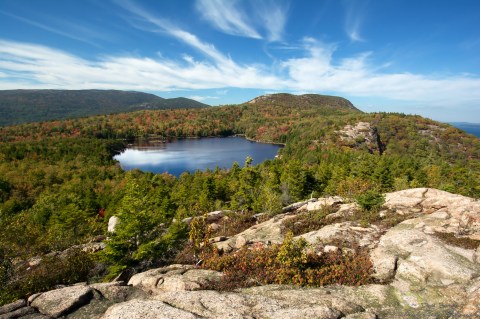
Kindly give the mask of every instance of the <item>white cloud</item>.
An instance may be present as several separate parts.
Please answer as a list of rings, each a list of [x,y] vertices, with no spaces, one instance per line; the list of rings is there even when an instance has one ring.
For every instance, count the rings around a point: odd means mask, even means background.
[[[203,18],[217,29],[229,35],[240,36],[257,39],[267,39],[270,41],[278,41],[282,39],[287,17],[288,6],[283,4],[279,1],[267,0],[240,1],[236,0],[196,0],[196,8]]]
[[[0,72],[7,73],[9,77],[0,79],[0,89],[25,88],[54,88],[77,89],[95,88],[104,89],[110,88],[165,91],[169,90],[235,87],[245,88],[254,87],[273,87],[276,83],[281,84],[281,80],[264,72],[253,66],[240,66],[232,62],[226,63],[222,60],[211,63],[207,61],[196,61],[191,58],[186,64],[184,60],[176,61],[161,58],[155,59],[124,56],[106,56],[97,61],[86,60],[59,50],[33,44],[28,44],[4,40],[0,40]]]
[[[187,98],[202,102],[203,101],[207,100],[211,100],[213,99],[215,100],[220,98],[216,96],[206,96],[194,95],[192,96],[187,96]]]
[[[216,93],[218,95],[225,95],[230,91],[227,89],[223,89],[225,90],[216,90],[215,94]]]
[[[324,44],[308,37],[303,43],[303,56],[289,58],[274,66],[260,65],[240,65],[212,48],[214,54],[205,53],[207,59],[200,61],[188,56],[174,60],[159,56],[155,58],[124,56],[106,56],[96,60],[89,60],[58,50],[40,45],[16,42],[0,39],[0,89],[39,88],[76,89],[116,89],[154,91],[165,91],[207,89],[216,89],[218,95],[223,90],[230,88],[250,88],[268,91],[316,92],[363,98],[376,98],[400,101],[414,105],[451,108],[461,107],[473,110],[478,109],[480,102],[480,77],[473,75],[457,75],[433,76],[409,73],[388,73],[388,67],[376,68],[370,62],[374,54],[369,52],[341,59],[335,58],[337,47],[331,44]],[[211,46],[195,37],[190,43],[195,47],[200,46],[210,53]],[[192,94],[192,98],[199,100],[211,99],[215,97]]]
[[[197,0],[196,5],[197,11],[202,15],[204,19],[212,24],[216,28],[225,33],[232,35],[241,36],[258,39],[263,37],[251,26],[253,24],[244,11],[237,0],[231,0],[227,1],[219,0]]]
[[[446,105],[452,105],[460,103],[472,103],[472,101],[480,102],[480,78],[468,75],[448,76],[432,76],[408,73],[383,73],[368,63],[371,52],[361,54],[335,62],[333,57],[336,49],[334,45],[326,45],[306,38],[305,45],[306,56],[299,58],[292,58],[284,61],[282,65],[288,72],[291,88],[299,90],[306,90],[322,92],[329,91],[356,96],[369,96],[385,98],[396,100],[425,102]]]

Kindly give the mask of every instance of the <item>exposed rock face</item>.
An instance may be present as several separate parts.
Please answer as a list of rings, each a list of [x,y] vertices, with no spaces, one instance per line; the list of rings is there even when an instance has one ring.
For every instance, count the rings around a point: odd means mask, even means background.
[[[49,316],[56,318],[65,315],[78,308],[88,303],[93,298],[93,289],[84,285],[78,285],[54,290],[43,293],[38,296],[31,302],[31,306],[38,308],[40,312]]]
[[[376,270],[376,277],[382,280],[392,280],[394,276],[403,278],[409,281],[418,281],[422,283],[428,282],[433,284],[442,285],[448,285],[454,283],[467,283],[480,275],[480,265],[469,260],[457,252],[453,249],[449,249],[441,240],[431,235],[426,234],[421,230],[415,227],[419,225],[418,220],[408,220],[388,231],[381,239],[378,247],[372,251],[371,256],[372,261]]]
[[[200,269],[195,269],[191,266],[179,265],[170,265],[172,266],[157,269],[153,269],[133,276],[130,280],[129,285],[140,288],[147,291],[151,294],[158,294],[167,291],[186,291],[199,290],[210,282],[218,280],[221,278],[222,274],[216,271]]]
[[[232,212],[228,210],[221,210],[217,211],[209,212],[210,213],[206,214],[206,222],[209,223],[215,223],[222,219],[226,214],[227,213]],[[193,219],[193,217],[189,217],[184,219],[181,221],[188,224],[190,224]]]
[[[348,143],[352,146],[357,147],[361,145],[365,145],[371,153],[376,152],[382,154],[384,150],[376,127],[367,122],[359,122],[354,125],[346,125],[342,130],[338,131],[341,140]]]
[[[297,236],[296,238],[302,237],[309,243],[313,245],[320,242],[326,244],[334,242],[342,242],[349,246],[357,244],[361,247],[368,247],[372,248],[376,243],[381,231],[378,227],[372,225],[366,228],[357,226],[357,225],[351,222],[345,222],[341,223],[337,223],[325,226],[318,230]]]
[[[311,200],[307,202],[305,209],[308,211],[313,211],[322,209],[323,207],[327,207],[336,205],[343,204],[344,199],[338,196],[331,196],[333,197],[320,198],[316,200]]]
[[[228,252],[257,243],[281,243],[284,238],[282,223],[302,211],[318,210],[327,205],[332,213],[324,219],[332,222],[316,230],[298,236],[320,249],[319,253],[341,249],[336,243],[353,244],[368,249],[379,283],[355,287],[337,285],[317,288],[302,288],[290,286],[270,285],[237,290],[233,292],[203,290],[210,282],[221,279],[222,273],[181,265],[173,265],[135,274],[127,284],[120,282],[73,286],[31,296],[28,303],[21,301],[0,307],[0,318],[41,318],[65,316],[70,319],[175,318],[367,318],[480,318],[480,312],[480,216],[480,203],[473,199],[433,189],[420,188],[386,194],[386,202],[380,216],[388,214],[401,216],[404,221],[394,226],[370,225],[361,227],[354,219],[356,206],[337,197],[310,200],[294,204],[283,213],[227,239],[222,238],[211,242]],[[221,215],[216,213],[212,215],[212,222]],[[459,244],[464,240],[468,245]]]
[[[221,293],[214,291],[204,291],[173,293],[166,293],[156,296],[156,298],[181,309],[186,309],[204,318],[327,318],[337,318],[344,314],[351,314],[365,311],[362,307],[356,304],[337,297],[327,295],[319,290],[314,291],[310,290],[289,289],[288,287],[276,286],[266,286],[241,290],[234,293]]]
[[[27,304],[25,300],[18,300],[14,302],[0,307],[0,315],[6,314],[7,313],[12,312],[16,310],[27,306]]]
[[[262,223],[255,225],[244,231],[222,242],[216,243],[217,247],[225,252],[229,252],[236,248],[241,248],[247,243],[255,243],[259,242],[268,244],[273,243],[280,244],[284,239],[284,235],[282,231],[282,223],[285,219],[292,218],[292,215],[280,214]]]
[[[103,319],[142,319],[146,318],[157,319],[194,319],[199,317],[191,313],[168,305],[160,301],[152,300],[139,300],[137,299],[115,305],[108,309],[102,318]]]

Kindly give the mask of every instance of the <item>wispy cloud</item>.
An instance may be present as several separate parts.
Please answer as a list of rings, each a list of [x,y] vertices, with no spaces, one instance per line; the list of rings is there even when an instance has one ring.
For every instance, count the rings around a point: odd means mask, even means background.
[[[360,31],[361,26],[363,22],[365,14],[365,9],[368,4],[368,0],[359,0],[355,1],[351,0],[344,0],[345,10],[345,31],[352,42],[362,42],[366,40],[361,36]]]
[[[43,23],[29,19],[7,12],[0,10],[0,13],[9,17],[33,26],[47,31],[55,34],[63,36],[68,38],[86,43],[97,47],[101,47],[98,44],[92,41],[85,37],[79,36],[75,34],[64,31],[64,27],[62,29],[47,25]],[[72,25],[71,23],[68,24]]]
[[[156,16],[148,12],[138,5],[131,1],[117,1],[118,4],[132,14],[136,20],[141,19],[143,24],[147,23],[147,26],[139,27],[138,21],[128,20],[132,22],[132,26],[143,29],[143,30],[153,32],[161,32],[166,33],[180,41],[194,48],[218,63],[225,64],[232,64],[231,59],[224,55],[216,49],[214,45],[202,41],[195,35],[176,26],[168,20]]]
[[[261,22],[261,26],[265,29],[268,35],[268,41],[278,41],[282,40],[285,26],[287,21],[288,11],[289,8],[288,3],[283,3],[279,1],[269,0],[264,0],[262,1],[254,1],[253,4],[254,8],[253,10],[256,14],[257,19]]]
[[[210,100],[217,100],[220,98],[217,96],[208,96],[192,95],[193,96],[188,96],[186,97],[197,101],[203,102],[201,101]]]
[[[212,24],[216,28],[225,33],[232,35],[241,36],[258,39],[262,38],[260,34],[252,27],[252,22],[237,0],[224,1],[222,0],[197,0],[196,5],[197,11],[202,15],[204,19]]]
[[[287,19],[288,5],[284,4],[279,1],[268,0],[254,1],[244,1],[232,0],[228,1],[218,0],[196,0],[196,8],[203,18],[220,31],[230,35],[247,37],[257,39],[266,39],[270,41],[278,41],[282,39],[284,29]]]

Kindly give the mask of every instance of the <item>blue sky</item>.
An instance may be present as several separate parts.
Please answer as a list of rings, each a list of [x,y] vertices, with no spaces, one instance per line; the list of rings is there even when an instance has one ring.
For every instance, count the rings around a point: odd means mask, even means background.
[[[443,121],[480,122],[480,1],[476,0],[303,0],[223,0],[159,1],[121,0],[0,0],[0,89],[34,88],[39,89],[114,89],[146,91],[165,97],[185,96],[213,105],[245,102],[259,95],[278,92],[331,94],[346,97],[362,110],[412,113]]]

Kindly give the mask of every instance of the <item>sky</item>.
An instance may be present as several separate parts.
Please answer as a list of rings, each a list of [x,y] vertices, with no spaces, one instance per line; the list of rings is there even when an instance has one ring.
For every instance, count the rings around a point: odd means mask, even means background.
[[[212,105],[236,104],[248,101],[260,95],[284,92],[295,94],[313,93],[343,96],[365,112],[396,112],[419,115],[445,122],[480,122],[480,1],[476,0],[174,0],[0,0],[0,89],[113,89],[149,92],[165,98],[184,96]]]

